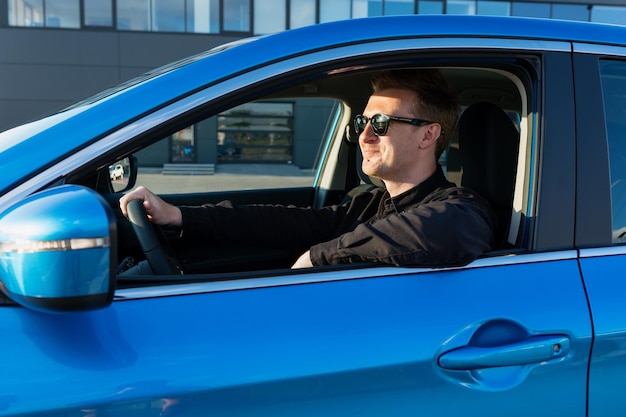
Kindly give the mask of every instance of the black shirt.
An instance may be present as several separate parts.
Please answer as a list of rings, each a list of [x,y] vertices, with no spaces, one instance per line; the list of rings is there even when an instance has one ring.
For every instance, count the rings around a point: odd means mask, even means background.
[[[447,180],[439,167],[433,175],[417,186],[393,198],[382,188],[356,195],[350,202],[343,205],[326,207],[317,210],[292,206],[254,205],[236,206],[228,201],[196,207],[181,207],[183,218],[183,236],[194,238],[211,238],[218,241],[249,244],[288,249],[300,254],[310,248],[312,265],[328,265],[348,263],[375,262],[400,266],[443,266],[467,264],[492,247],[495,215],[485,200],[471,190],[456,186]]]

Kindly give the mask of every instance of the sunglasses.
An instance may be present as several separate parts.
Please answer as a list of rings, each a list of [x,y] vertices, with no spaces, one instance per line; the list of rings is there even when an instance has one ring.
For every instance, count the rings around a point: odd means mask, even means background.
[[[434,123],[430,121],[419,119],[391,116],[380,113],[369,118],[363,115],[357,115],[354,120],[354,122],[356,133],[360,135],[365,129],[369,121],[371,124],[372,131],[378,136],[385,135],[391,121],[410,124],[416,126],[422,126]]]

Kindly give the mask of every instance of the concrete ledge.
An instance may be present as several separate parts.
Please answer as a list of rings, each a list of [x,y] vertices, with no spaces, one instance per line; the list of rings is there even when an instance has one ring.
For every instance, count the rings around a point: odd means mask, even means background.
[[[211,175],[215,174],[215,164],[188,164],[190,163],[176,164],[173,163],[169,164],[164,164],[161,174],[166,175]]]

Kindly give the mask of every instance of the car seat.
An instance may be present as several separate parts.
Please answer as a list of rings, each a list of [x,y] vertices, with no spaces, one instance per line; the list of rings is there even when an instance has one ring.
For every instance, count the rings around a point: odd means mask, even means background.
[[[468,106],[457,121],[460,159],[463,171],[460,185],[473,189],[486,199],[491,205],[497,215],[497,223],[495,234],[494,250],[503,249],[510,245],[507,241],[512,214],[514,189],[517,166],[519,146],[519,131],[509,116],[497,105],[487,102],[479,102]]]

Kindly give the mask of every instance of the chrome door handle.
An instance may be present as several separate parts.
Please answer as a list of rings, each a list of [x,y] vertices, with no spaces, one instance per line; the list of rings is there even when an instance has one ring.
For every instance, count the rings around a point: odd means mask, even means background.
[[[550,335],[546,336],[537,336],[518,342],[501,346],[488,347],[466,346],[454,349],[439,356],[438,363],[441,368],[453,370],[472,370],[486,368],[522,365],[542,362],[566,356],[570,348],[570,342],[568,337],[560,335]]]

